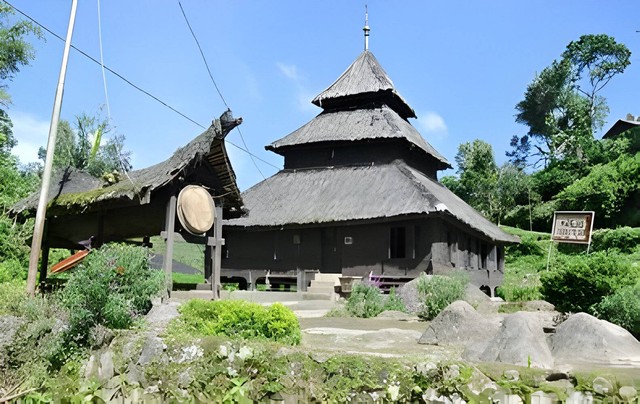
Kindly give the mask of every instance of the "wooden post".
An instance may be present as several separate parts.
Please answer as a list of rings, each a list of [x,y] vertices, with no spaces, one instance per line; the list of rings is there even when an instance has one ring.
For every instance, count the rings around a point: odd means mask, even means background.
[[[165,224],[166,240],[166,248],[163,269],[164,269],[167,294],[167,298],[170,298],[173,286],[172,279],[172,266],[173,256],[174,238],[175,228],[176,206],[177,199],[174,193],[170,198],[167,204]]]
[[[39,277],[40,291],[42,294],[44,291],[44,285],[46,281],[47,277],[48,264],[49,258],[49,253],[50,249],[45,236],[45,241],[42,246],[42,253],[41,257]],[[46,233],[46,222],[45,224],[45,235]]]
[[[204,263],[204,279],[206,284],[213,290],[213,278],[212,278],[214,270],[215,243],[215,223],[213,228],[206,233],[206,237]]]
[[[215,238],[213,271],[212,282],[212,288],[215,301],[220,299],[221,281],[221,270],[222,248],[224,244],[224,240],[222,237],[222,224],[223,212],[222,201],[218,200],[215,207],[216,213],[216,219],[214,225],[215,229],[214,234]]]

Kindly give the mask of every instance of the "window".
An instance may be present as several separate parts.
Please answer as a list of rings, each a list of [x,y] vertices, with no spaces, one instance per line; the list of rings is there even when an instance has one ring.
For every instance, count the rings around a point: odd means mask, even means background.
[[[406,229],[403,227],[392,227],[390,230],[389,259],[399,258],[406,258]]]

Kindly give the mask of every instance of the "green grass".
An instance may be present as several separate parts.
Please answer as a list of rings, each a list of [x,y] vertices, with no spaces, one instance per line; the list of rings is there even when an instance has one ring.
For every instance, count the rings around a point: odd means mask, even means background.
[[[537,240],[550,240],[550,233],[542,232],[530,231],[508,226],[501,225],[500,228],[506,232],[520,237],[527,236],[532,236]]]
[[[173,272],[172,277],[174,283],[183,284],[195,284],[204,283],[204,274],[185,274]]]
[[[191,267],[204,271],[204,246],[202,245],[176,241],[174,244],[173,259]],[[152,252],[156,254],[160,254],[164,255],[166,251],[166,243],[160,236],[155,236],[150,238],[153,245]]]

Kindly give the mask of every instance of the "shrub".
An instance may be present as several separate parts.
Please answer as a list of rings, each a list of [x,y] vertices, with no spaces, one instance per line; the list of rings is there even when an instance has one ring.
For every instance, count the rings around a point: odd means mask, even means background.
[[[123,244],[108,244],[97,250],[93,250],[85,260],[71,275],[61,294],[62,303],[70,312],[70,332],[72,339],[81,344],[86,343],[91,328],[99,324],[112,328],[129,328],[136,317],[145,313],[151,308],[151,298],[159,292],[163,285],[163,273],[149,268],[149,254],[147,249]]]
[[[379,288],[375,285],[363,282],[353,285],[351,294],[345,306],[347,311],[353,316],[363,318],[375,317],[383,311],[384,303],[383,295]]]
[[[627,226],[615,229],[602,229],[594,231],[592,235],[592,247],[594,251],[602,251],[615,249],[621,252],[631,253],[637,249],[640,244],[640,228],[632,228]]]
[[[248,339],[252,338],[265,339],[295,345],[301,341],[301,333],[299,323],[295,315],[291,310],[279,303],[274,304],[268,307],[264,307],[258,304],[240,300],[208,301],[193,299],[182,305],[179,310],[181,315],[176,326],[180,327],[189,333],[201,336],[214,335]]]
[[[600,302],[604,297],[613,294],[618,288],[635,284],[639,272],[638,267],[634,267],[626,256],[612,251],[610,252],[598,252],[587,255],[559,255],[554,264],[555,269],[545,272],[541,276],[541,293],[546,300],[555,305],[558,310],[568,312],[589,312],[593,305]]]
[[[464,295],[464,291],[468,280],[461,274],[455,274],[455,276],[448,276],[434,275],[430,277],[422,277],[418,279],[417,287],[420,297],[424,304],[422,312],[418,313],[418,316],[427,320],[433,319],[445,308],[454,301],[462,299]]]
[[[537,236],[533,234],[526,234],[521,236],[520,235],[521,241],[519,244],[508,245],[505,249],[505,257],[508,262],[512,262],[517,259],[524,256],[535,256],[542,257],[546,255],[546,254]]]
[[[390,290],[389,294],[386,298],[384,304],[383,311],[392,310],[396,311],[407,312],[406,306],[400,296],[396,292],[396,290],[393,286]]]
[[[593,314],[598,317],[618,325],[628,330],[637,337],[640,337],[640,282],[635,285],[623,287],[615,291],[612,295],[606,296],[598,303],[593,306]]]

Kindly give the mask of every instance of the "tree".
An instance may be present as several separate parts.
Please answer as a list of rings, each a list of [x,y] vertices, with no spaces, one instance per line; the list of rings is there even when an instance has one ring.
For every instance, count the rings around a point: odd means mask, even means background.
[[[10,97],[6,91],[8,86],[6,82],[11,80],[23,65],[28,65],[35,55],[32,45],[23,39],[30,34],[35,34],[38,38],[42,38],[41,30],[29,21],[19,21],[12,25],[8,21],[8,17],[13,14],[13,8],[3,1],[0,6],[0,104],[5,106],[10,103]]]
[[[477,210],[492,220],[499,224],[505,216],[528,192],[528,176],[518,167],[508,162],[501,167],[496,165],[491,145],[481,140],[476,139],[472,142],[464,143],[459,146],[455,159],[458,166],[459,179],[450,176],[442,178],[442,183]]]
[[[535,153],[528,155],[539,157],[535,164],[544,162],[545,166],[550,162],[570,156],[586,161],[584,151],[593,141],[593,132],[601,128],[608,109],[605,98],[598,94],[615,75],[622,73],[630,63],[630,52],[625,45],[617,43],[614,38],[603,35],[584,35],[577,41],[571,42],[558,60],[542,70],[527,87],[523,100],[516,105],[516,122],[529,126],[528,137],[536,142],[532,145]],[[512,148],[527,140],[512,141]],[[517,149],[510,153],[518,153]]]
[[[71,167],[86,171],[96,177],[100,177],[106,173],[117,171],[121,172],[128,171],[132,168],[130,161],[131,152],[124,150],[124,135],[116,134],[108,139],[105,144],[101,144],[102,138],[112,131],[107,122],[83,113],[75,117],[74,128],[64,119],[59,122],[53,166],[61,168]],[[47,150],[42,146],[38,153],[40,159],[44,160]]]

